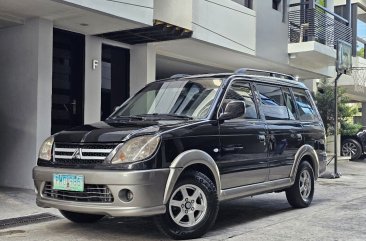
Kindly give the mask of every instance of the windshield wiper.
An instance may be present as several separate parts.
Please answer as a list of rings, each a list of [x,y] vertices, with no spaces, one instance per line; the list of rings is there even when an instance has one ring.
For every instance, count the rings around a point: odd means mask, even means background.
[[[146,118],[142,116],[136,115],[134,116],[116,116],[112,118],[115,119],[132,119],[141,120],[145,120]]]
[[[169,117],[181,119],[187,119],[191,120],[195,118],[189,116],[176,114],[168,113],[153,113],[151,114],[144,114],[136,115],[136,117],[157,117],[155,118],[164,117],[162,118],[166,117]]]

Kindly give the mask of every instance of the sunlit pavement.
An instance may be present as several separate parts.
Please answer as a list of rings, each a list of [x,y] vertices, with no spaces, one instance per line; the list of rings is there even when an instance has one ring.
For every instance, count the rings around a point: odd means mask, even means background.
[[[355,162],[340,162],[338,167],[343,176],[338,179],[319,179],[316,185],[314,200],[310,208],[293,210],[288,204],[284,193],[270,194],[221,203],[218,219],[212,230],[200,240],[318,240],[366,240],[366,160],[360,160]],[[156,228],[151,218],[108,218],[96,224],[78,225],[70,222],[63,218],[58,220],[35,224],[26,225],[5,229],[0,229],[0,240],[83,240],[167,240]],[[43,212],[48,212],[59,215],[57,211],[52,209],[42,209],[35,206],[34,202],[34,192],[15,189],[0,189],[0,219],[4,219]],[[330,165],[327,171],[332,171],[334,166]]]

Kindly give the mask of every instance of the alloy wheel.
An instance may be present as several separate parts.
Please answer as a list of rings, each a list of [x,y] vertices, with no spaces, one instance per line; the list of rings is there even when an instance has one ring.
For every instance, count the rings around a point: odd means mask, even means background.
[[[300,175],[299,185],[301,197],[304,199],[302,200],[306,200],[308,199],[311,192],[312,187],[311,176],[308,170],[303,170]]]
[[[342,154],[345,156],[352,156],[356,154],[357,152],[357,147],[354,143],[350,142],[347,142],[343,144],[342,149]]]
[[[200,222],[203,218],[207,210],[207,199],[205,194],[200,188],[195,185],[190,184],[186,184],[179,187],[175,191],[171,197],[169,203],[169,212],[170,216],[174,222],[180,226],[185,227],[190,227],[194,226]]]

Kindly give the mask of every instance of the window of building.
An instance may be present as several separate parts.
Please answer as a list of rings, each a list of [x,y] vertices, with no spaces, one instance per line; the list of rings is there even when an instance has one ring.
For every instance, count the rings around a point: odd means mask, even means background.
[[[278,11],[280,10],[280,8],[281,0],[272,0],[272,8]]]
[[[311,106],[311,102],[308,97],[304,89],[298,89],[294,88],[293,91],[295,99],[296,104],[299,112],[299,116],[300,120],[306,121],[310,121],[317,120],[317,115],[312,105]]]
[[[245,102],[246,110],[245,115],[242,117],[245,119],[256,119],[258,118],[258,114],[254,100],[252,91],[249,84],[245,82],[239,81],[234,81],[228,90],[225,97],[224,102],[223,100],[222,110],[224,110],[226,105],[231,101],[234,100],[244,101]]]
[[[280,87],[271,86],[267,85],[257,85],[257,90],[259,93],[259,97],[261,104],[261,109],[267,120],[285,120],[294,119],[294,117],[291,113],[291,117],[290,117],[287,105],[284,96]]]
[[[235,2],[239,4],[243,5],[248,8],[253,9],[253,0],[232,0]]]

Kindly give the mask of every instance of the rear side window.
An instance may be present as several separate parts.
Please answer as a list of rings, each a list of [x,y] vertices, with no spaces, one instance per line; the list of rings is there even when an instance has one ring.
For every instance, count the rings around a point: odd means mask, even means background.
[[[317,120],[317,115],[314,109],[311,104],[311,102],[305,90],[293,88],[293,92],[295,100],[295,102],[298,108],[300,121],[301,120],[306,121],[312,121]]]
[[[285,120],[294,119],[293,115],[291,114],[292,118],[290,118],[289,112],[287,108],[286,102],[283,94],[281,88],[276,86],[262,85],[258,84],[256,86],[259,93],[259,97],[261,104],[261,109],[267,120]]]
[[[245,101],[246,111],[244,117],[244,119],[257,119],[258,117],[252,91],[250,86],[247,82],[239,81],[234,81],[231,85],[227,92],[224,100],[222,105],[222,109],[225,109],[226,104],[233,100]]]

